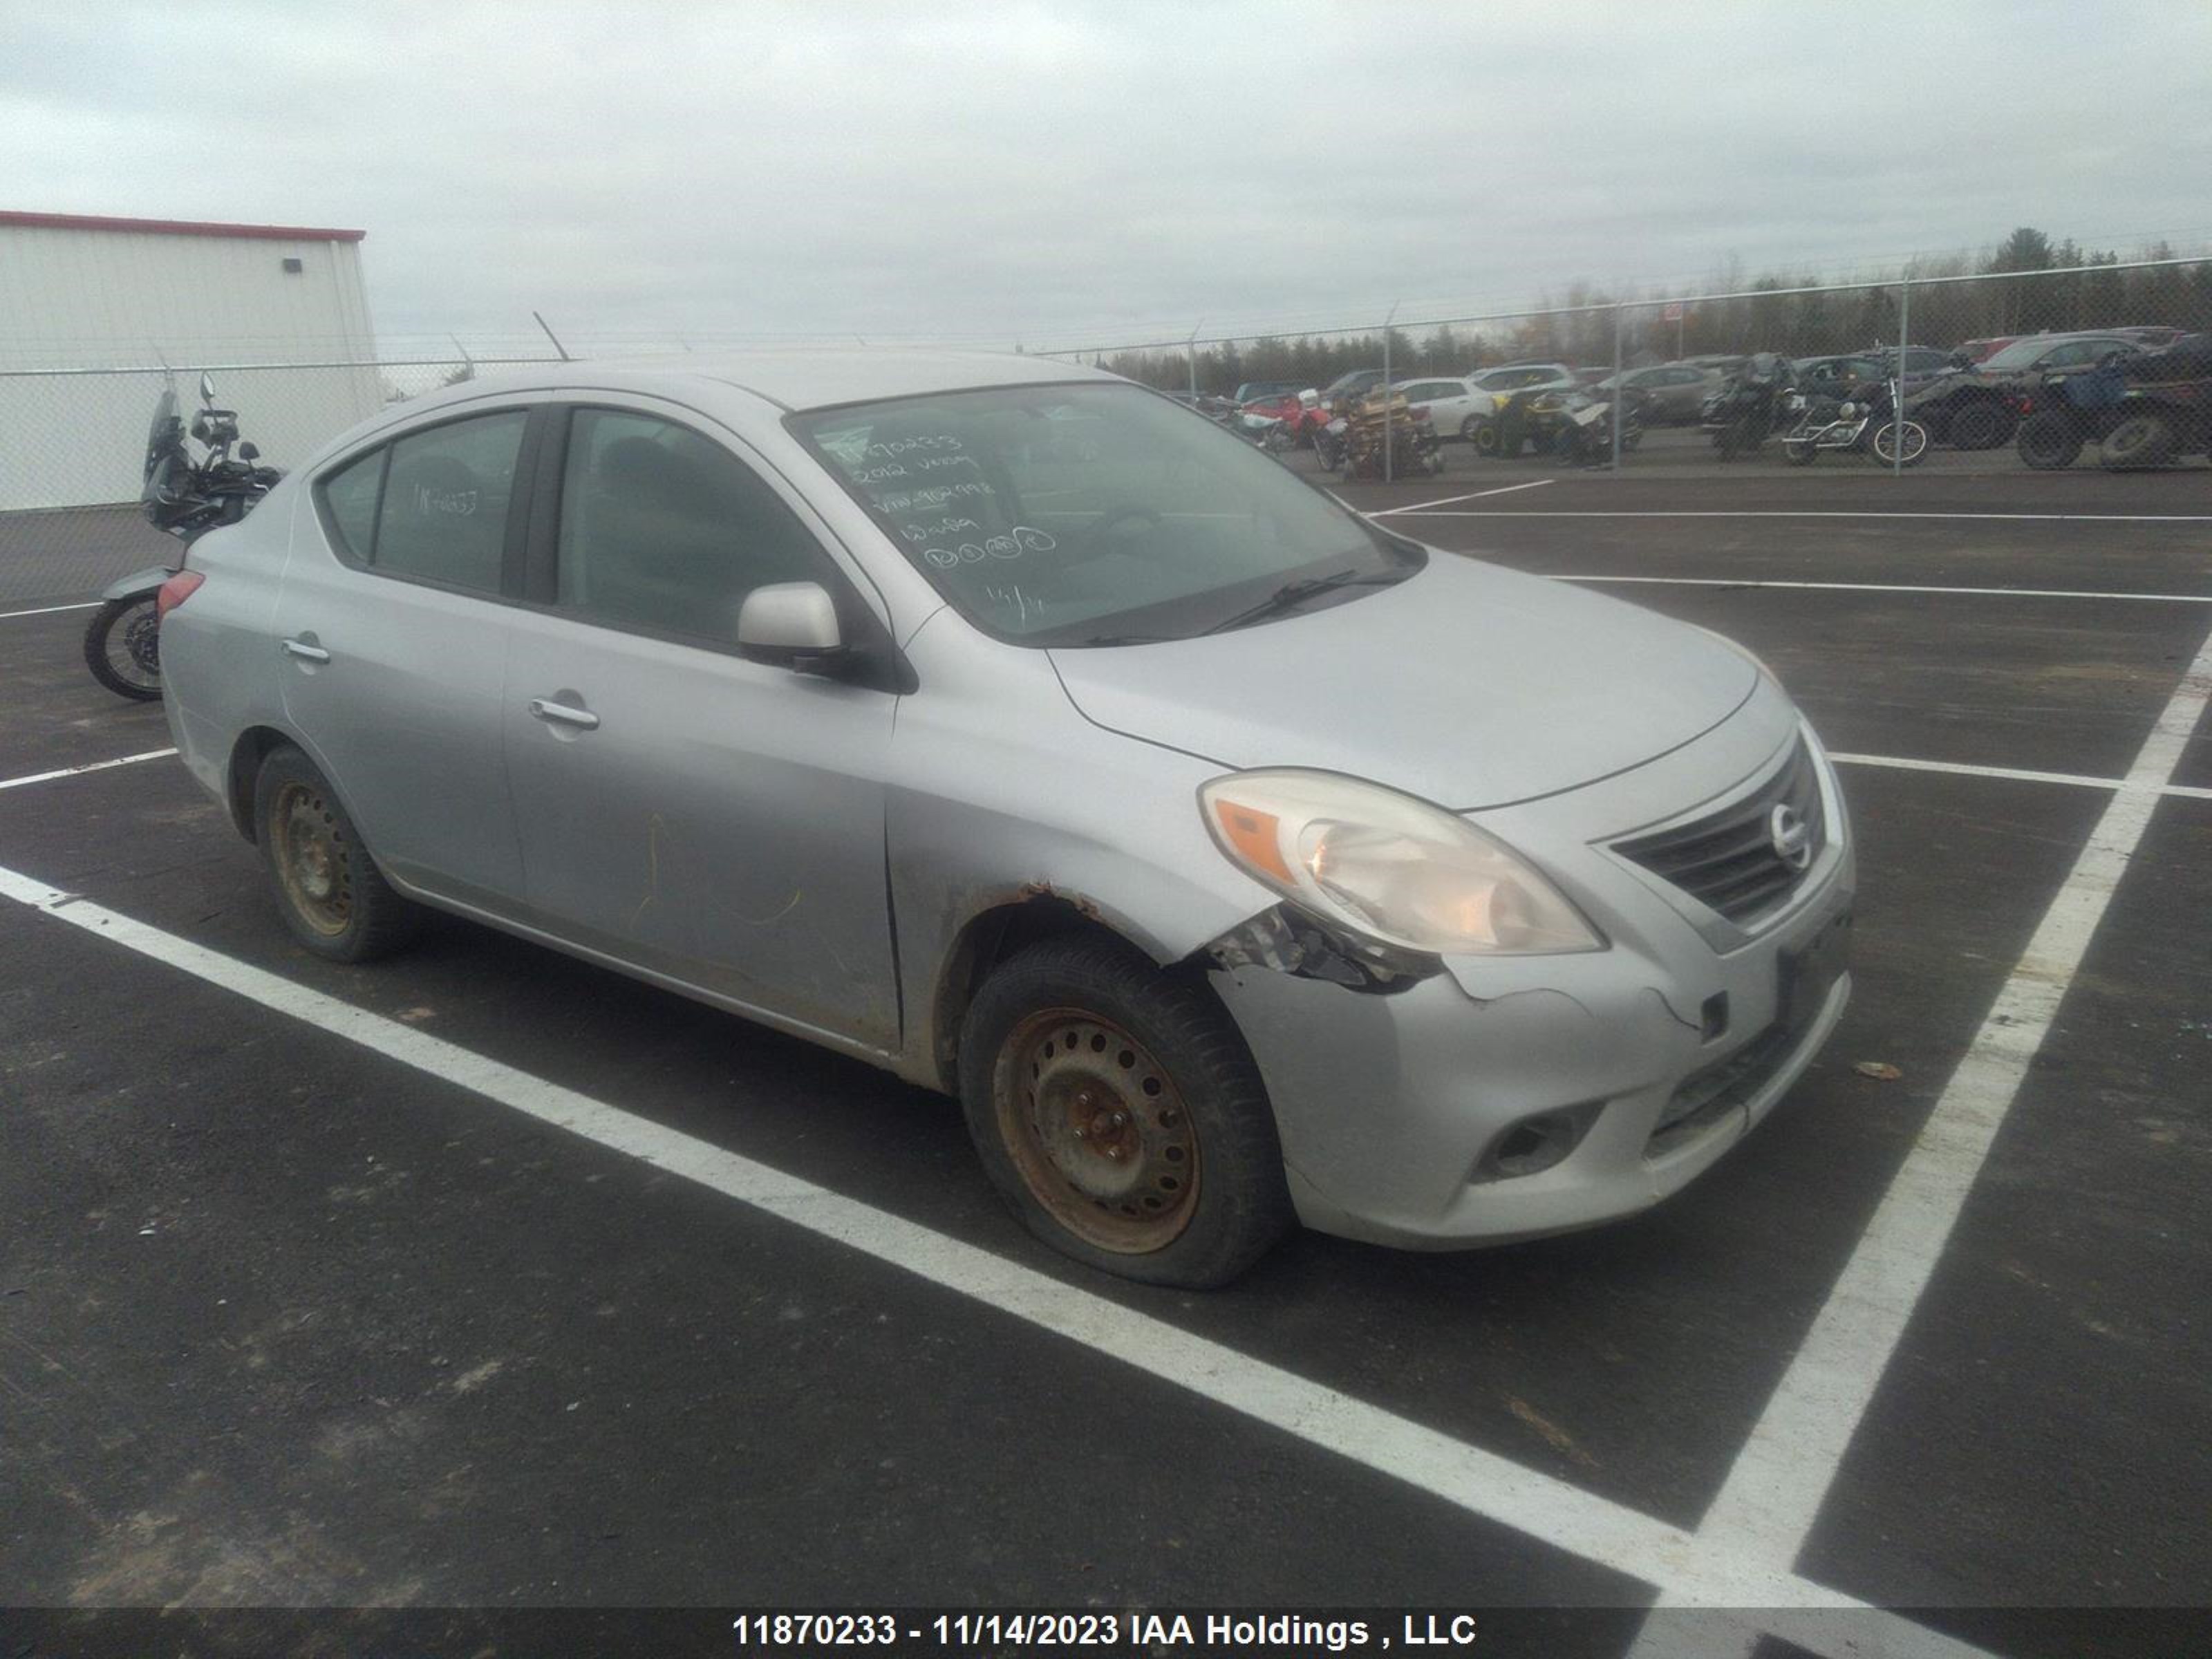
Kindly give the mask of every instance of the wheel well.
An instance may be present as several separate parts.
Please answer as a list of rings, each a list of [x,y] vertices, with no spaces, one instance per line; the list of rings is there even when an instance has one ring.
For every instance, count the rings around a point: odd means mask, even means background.
[[[254,822],[253,799],[255,785],[262,762],[274,748],[292,742],[286,734],[268,726],[251,727],[240,735],[231,753],[227,780],[227,799],[235,829],[251,843],[257,841]]]
[[[979,988],[999,965],[1024,948],[1048,939],[1086,934],[1113,939],[1133,948],[1142,949],[1079,901],[1048,892],[1015,899],[979,913],[963,927],[941,971],[933,1012],[932,1053],[940,1085],[946,1092],[957,1094],[959,1034],[969,1006]]]

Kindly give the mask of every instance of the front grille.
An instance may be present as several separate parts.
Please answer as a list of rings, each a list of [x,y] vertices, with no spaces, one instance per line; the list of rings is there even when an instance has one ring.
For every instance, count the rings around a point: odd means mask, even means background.
[[[1785,904],[1826,842],[1826,826],[1818,775],[1808,748],[1801,738],[1784,765],[1751,794],[1697,820],[1614,843],[1613,849],[1734,921],[1750,926]],[[1772,820],[1779,807],[1789,807],[1802,820],[1810,855],[1803,867],[1794,867],[1776,848]]]

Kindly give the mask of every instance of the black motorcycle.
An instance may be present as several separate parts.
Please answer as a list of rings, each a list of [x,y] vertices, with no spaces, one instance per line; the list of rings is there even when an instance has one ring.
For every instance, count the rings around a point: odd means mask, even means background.
[[[1770,352],[1753,355],[1724,388],[1706,401],[1701,412],[1701,424],[1712,434],[1712,441],[1723,461],[1755,452],[1774,429],[1786,395],[1791,389],[1792,375],[1789,361]]]
[[[141,512],[155,528],[179,538],[186,547],[209,530],[239,522],[283,477],[278,469],[257,465],[259,451],[252,442],[239,443],[236,412],[215,407],[213,384],[204,374],[198,383],[202,404],[189,432],[206,450],[197,462],[191,456],[173,389],[162,392],[149,428],[141,496]],[[158,650],[159,593],[162,585],[185,566],[181,551],[175,562],[141,571],[109,586],[87,629],[82,649],[88,670],[103,686],[126,698],[151,702],[162,696]]]

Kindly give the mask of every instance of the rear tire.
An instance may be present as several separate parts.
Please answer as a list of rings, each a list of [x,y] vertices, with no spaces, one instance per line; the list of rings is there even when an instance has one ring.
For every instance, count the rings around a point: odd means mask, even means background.
[[[1194,1290],[1221,1285],[1242,1273],[1291,1227],[1292,1213],[1274,1121],[1257,1068],[1235,1026],[1199,977],[1161,969],[1120,940],[1085,935],[1042,940],[1001,964],[980,989],[962,1024],[959,1085],[969,1130],[992,1182],[1034,1236],[1069,1257],[1127,1279]]]
[[[2033,470],[2061,470],[2073,465],[2084,447],[2084,439],[2075,422],[2055,411],[2041,411],[2023,421],[2015,435],[2015,450],[2024,465]]]
[[[147,595],[107,602],[95,613],[83,639],[83,654],[87,667],[99,684],[118,696],[135,701],[158,701],[162,695],[158,653],[158,612],[155,595]]]
[[[283,744],[265,756],[256,778],[253,823],[280,909],[294,936],[312,952],[329,961],[359,963],[391,953],[410,941],[422,920],[420,908],[395,891],[378,870],[335,792],[299,748]]]
[[[1811,441],[1785,441],[1783,450],[1785,459],[1791,465],[1802,466],[1810,465],[1818,459],[1818,449]]]
[[[2148,470],[2166,466],[2173,458],[2179,444],[2171,424],[2159,414],[2140,414],[2123,420],[2103,441],[2102,463],[2109,470]]]

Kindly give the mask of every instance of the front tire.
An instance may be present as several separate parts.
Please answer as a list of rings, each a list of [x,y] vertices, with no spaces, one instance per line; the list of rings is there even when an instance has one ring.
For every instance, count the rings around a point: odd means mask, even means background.
[[[254,806],[256,839],[267,862],[280,912],[296,939],[311,951],[328,960],[359,963],[391,953],[410,941],[420,924],[421,910],[393,890],[376,866],[333,789],[300,750],[286,744],[272,750],[263,761],[256,780]]]
[[[1899,447],[1902,450],[1901,466],[1916,466],[1926,455],[1929,441],[1926,430],[1918,422],[1887,422],[1875,428],[1870,446],[1874,458],[1881,465],[1892,466],[1900,465]]]
[[[1489,458],[1499,458],[1501,447],[1498,430],[1494,418],[1471,416],[1462,425],[1462,435],[1467,437],[1477,454]]]
[[[103,604],[89,623],[83,641],[83,656],[88,670],[100,685],[118,696],[136,701],[157,701],[163,696],[158,654],[158,614],[156,595],[150,593]]]
[[[994,970],[969,1006],[960,1035],[959,1084],[969,1129],[990,1179],[1031,1233],[1062,1254],[1111,1274],[1146,1283],[1192,1289],[1218,1287],[1244,1272],[1291,1227],[1292,1216],[1275,1124],[1257,1068],[1236,1027],[1198,977],[1163,969],[1121,941],[1085,936],[1045,940],[1020,952]]]

